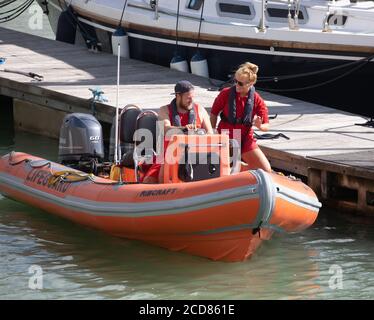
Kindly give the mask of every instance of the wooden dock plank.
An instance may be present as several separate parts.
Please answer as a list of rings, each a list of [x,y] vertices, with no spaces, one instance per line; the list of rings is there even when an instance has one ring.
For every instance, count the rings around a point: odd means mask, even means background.
[[[338,154],[330,155],[316,156],[312,158],[323,161],[327,161],[356,167],[364,168],[371,171],[374,171],[374,150],[367,150],[367,151],[347,153]]]

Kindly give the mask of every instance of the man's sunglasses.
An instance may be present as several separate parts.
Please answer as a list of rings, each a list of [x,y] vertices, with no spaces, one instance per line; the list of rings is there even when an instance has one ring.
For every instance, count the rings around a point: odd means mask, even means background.
[[[248,84],[249,83],[244,83],[240,81],[239,81],[236,79],[234,79],[235,84],[237,84],[242,87]]]

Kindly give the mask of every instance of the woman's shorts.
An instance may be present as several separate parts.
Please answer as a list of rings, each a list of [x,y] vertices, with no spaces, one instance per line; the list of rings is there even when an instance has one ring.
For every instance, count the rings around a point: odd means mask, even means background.
[[[242,148],[241,152],[242,154],[255,149],[259,147],[258,146],[255,139],[245,139],[242,143]]]

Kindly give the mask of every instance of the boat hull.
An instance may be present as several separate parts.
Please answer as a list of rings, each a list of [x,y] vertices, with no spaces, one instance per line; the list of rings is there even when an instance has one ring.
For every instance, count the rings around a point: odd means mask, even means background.
[[[86,226],[101,230],[115,236],[138,240],[173,250],[222,261],[242,261],[252,256],[263,240],[269,240],[274,231],[289,232],[300,231],[312,225],[317,217],[320,204],[312,190],[300,182],[276,175],[270,175],[258,170],[220,178],[190,183],[150,185],[138,184],[121,185],[109,180],[97,177],[73,182],[54,178],[54,173],[71,170],[55,163],[23,153],[12,153],[0,158],[0,192],[6,196]]]

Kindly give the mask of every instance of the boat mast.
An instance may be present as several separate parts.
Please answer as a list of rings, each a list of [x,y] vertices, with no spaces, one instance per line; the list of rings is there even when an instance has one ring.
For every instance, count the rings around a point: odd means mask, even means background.
[[[118,43],[117,65],[117,85],[116,104],[116,111],[115,130],[115,146],[114,161],[116,165],[119,164],[119,160],[118,153],[119,151],[118,144],[119,116],[119,111],[118,113],[119,105],[119,92],[120,72],[120,43]]]

